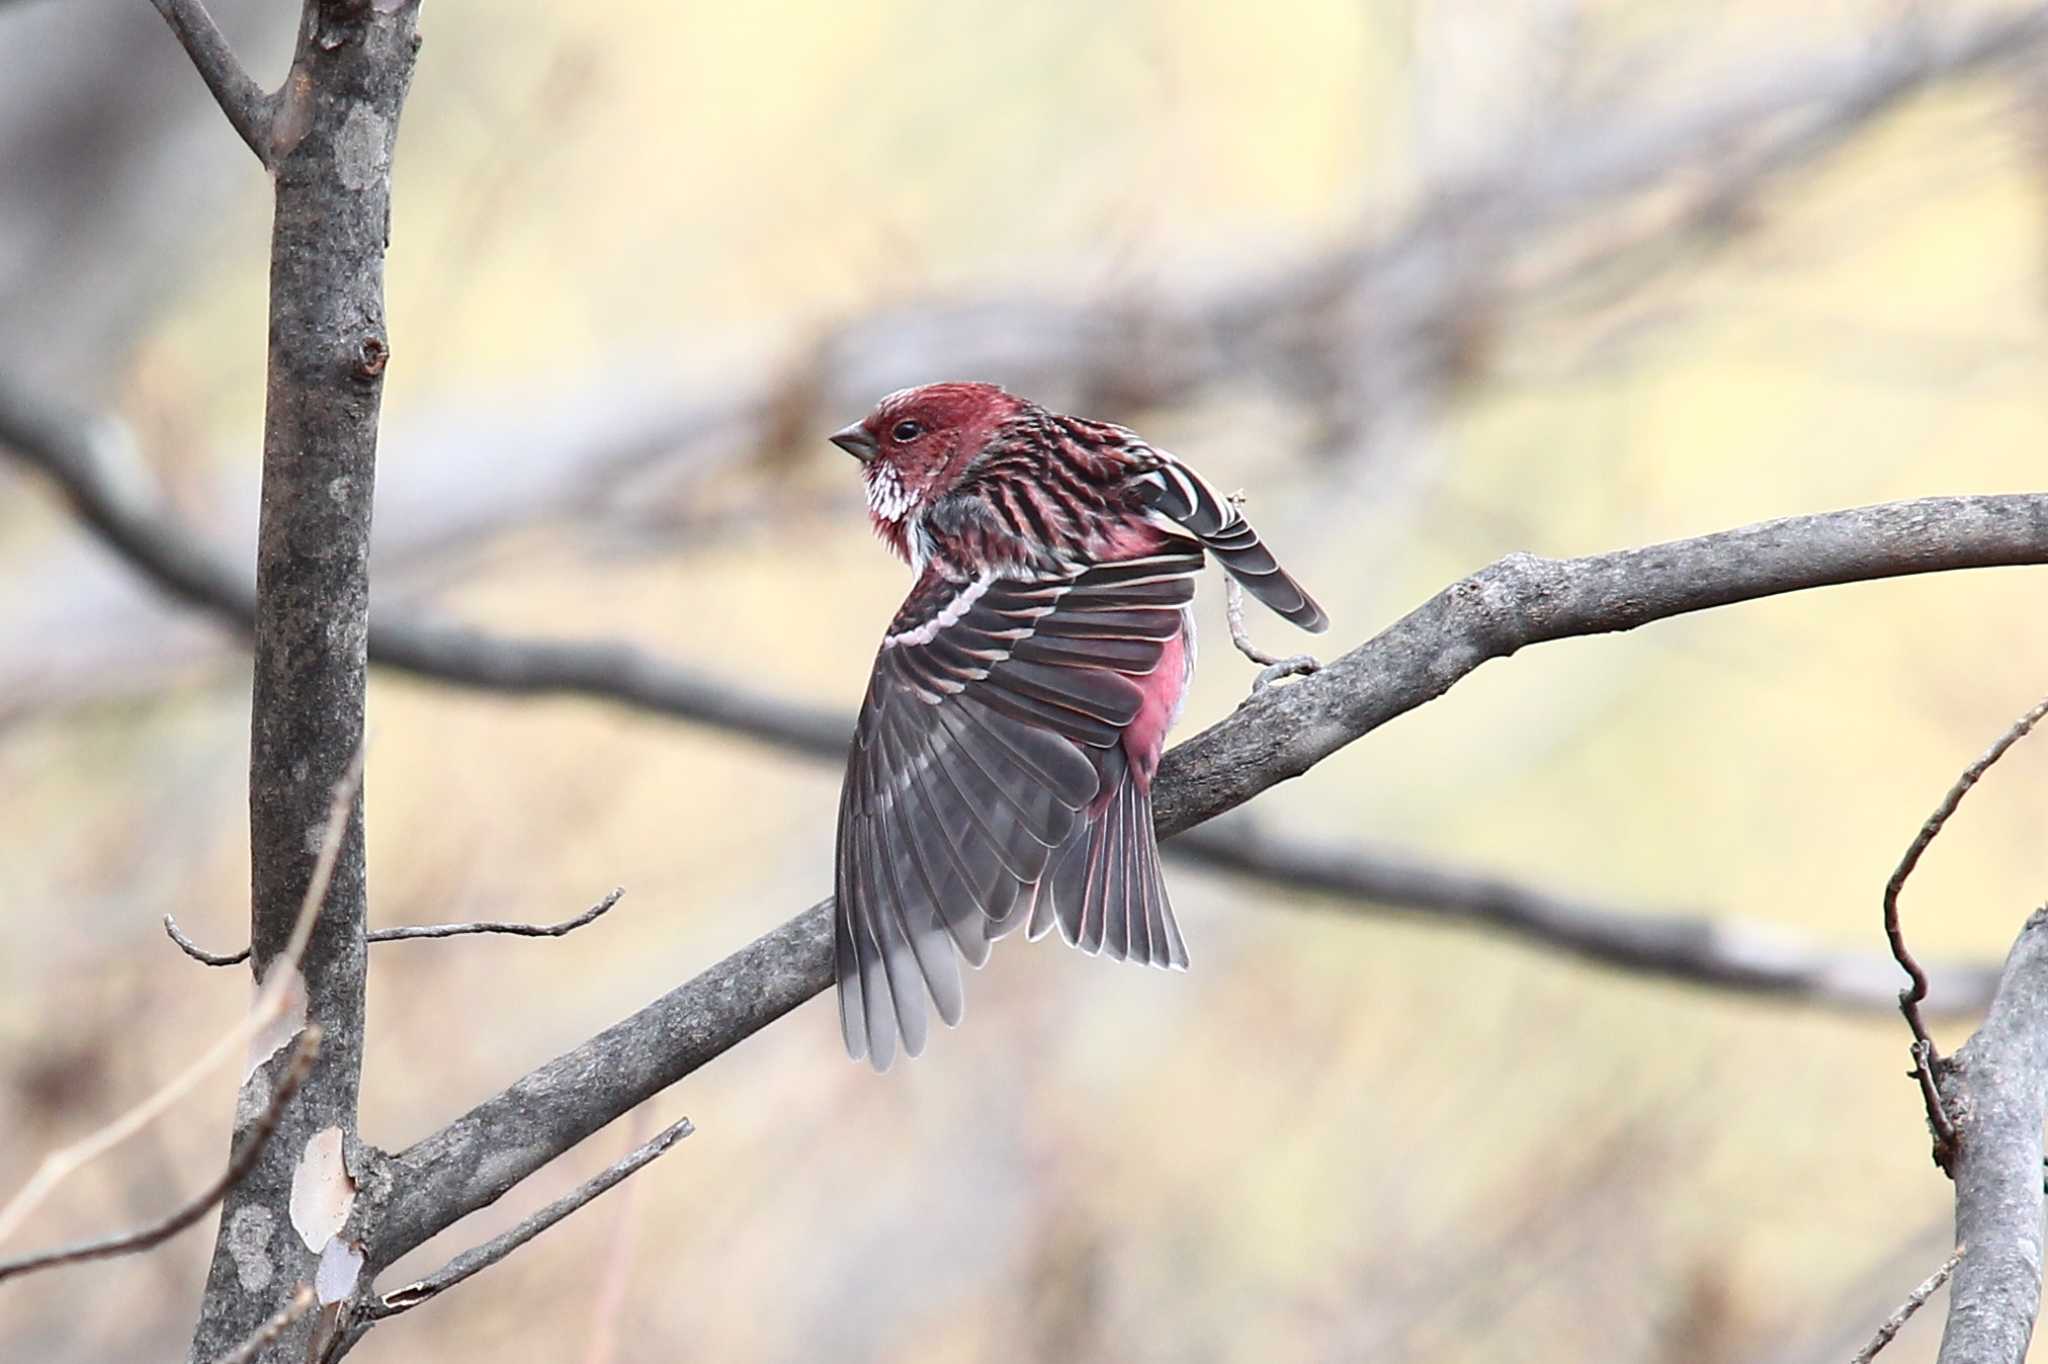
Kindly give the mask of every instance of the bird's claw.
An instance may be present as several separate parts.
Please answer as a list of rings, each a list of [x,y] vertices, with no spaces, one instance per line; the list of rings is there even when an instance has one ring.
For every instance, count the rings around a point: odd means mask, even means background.
[[[1255,695],[1271,684],[1283,678],[1300,675],[1310,675],[1320,671],[1322,664],[1311,655],[1300,654],[1274,661],[1259,671],[1254,678],[1251,690]]]

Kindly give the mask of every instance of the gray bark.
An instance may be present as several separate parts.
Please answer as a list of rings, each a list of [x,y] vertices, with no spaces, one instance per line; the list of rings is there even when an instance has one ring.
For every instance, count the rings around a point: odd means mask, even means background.
[[[378,415],[386,357],[383,286],[392,148],[414,61],[417,3],[314,1],[305,8],[295,64],[269,114],[267,157],[277,194],[270,279],[270,343],[257,566],[250,783],[252,870],[251,940],[256,977],[285,945],[306,892],[331,800],[362,741],[367,663],[369,543]],[[361,792],[350,812],[328,895],[302,960],[306,1021],[320,1025],[327,1039],[317,1066],[253,1170],[227,1197],[190,1355],[211,1361],[257,1331],[314,1275],[326,1242],[314,1244],[292,1205],[295,1178],[316,1134],[338,1129],[351,1176],[362,1161],[356,1142],[367,951]],[[298,1319],[261,1350],[264,1360],[305,1359],[315,1336],[334,1332],[332,1309]],[[267,1091],[284,1061],[280,1054],[249,1081]]]
[[[1965,1251],[1951,1282],[1949,1312],[1939,1355],[1940,1364],[2020,1364],[2026,1357],[2040,1302],[2043,1268],[2043,1128],[2048,1115],[2048,907],[2029,916],[2009,956],[1996,996],[1982,1028],[1954,1055],[1936,1066],[1943,1105],[1958,1130],[1952,1170],[1956,1194],[1956,1240]]]

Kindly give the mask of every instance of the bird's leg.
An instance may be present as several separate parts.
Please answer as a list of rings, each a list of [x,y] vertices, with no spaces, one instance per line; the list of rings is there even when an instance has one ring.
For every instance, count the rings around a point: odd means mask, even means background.
[[[1253,682],[1252,691],[1256,693],[1280,678],[1315,673],[1322,666],[1313,656],[1302,654],[1282,658],[1263,651],[1254,644],[1247,633],[1243,616],[1243,592],[1237,581],[1226,576],[1227,618],[1232,641],[1239,651],[1256,664],[1262,665]]]
[[[1242,588],[1236,579],[1226,574],[1226,615],[1232,642],[1242,654],[1262,668],[1253,681],[1252,692],[1257,693],[1273,682],[1285,677],[1311,674],[1320,670],[1321,664],[1311,655],[1299,654],[1282,658],[1259,649],[1251,640],[1244,621]],[[1246,496],[1240,490],[1227,499],[1233,507],[1242,507]]]

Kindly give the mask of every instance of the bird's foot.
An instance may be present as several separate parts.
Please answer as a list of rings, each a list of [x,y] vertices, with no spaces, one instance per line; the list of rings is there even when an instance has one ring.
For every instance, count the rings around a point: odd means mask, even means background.
[[[1321,670],[1322,664],[1311,655],[1300,654],[1270,661],[1254,678],[1251,690],[1255,695],[1274,682],[1287,677],[1311,675]]]
[[[1266,652],[1257,647],[1250,638],[1244,622],[1242,589],[1235,579],[1226,578],[1226,613],[1233,645],[1246,657],[1262,668],[1254,680],[1251,691],[1255,694],[1274,682],[1286,677],[1311,674],[1320,670],[1320,662],[1308,654],[1299,654],[1283,658]]]

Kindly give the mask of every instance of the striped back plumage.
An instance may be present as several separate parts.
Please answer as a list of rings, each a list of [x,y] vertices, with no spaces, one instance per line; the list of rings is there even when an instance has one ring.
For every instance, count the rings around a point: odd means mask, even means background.
[[[1053,562],[1095,561],[1118,534],[1127,533],[1130,512],[1142,507],[1199,541],[1258,600],[1302,629],[1317,633],[1328,627],[1325,612],[1279,564],[1239,508],[1173,455],[1155,448],[1123,426],[1057,415],[1028,403],[1010,417],[966,470],[947,501],[963,515],[983,517],[1019,558]],[[933,512],[943,518],[948,508],[943,504]]]

